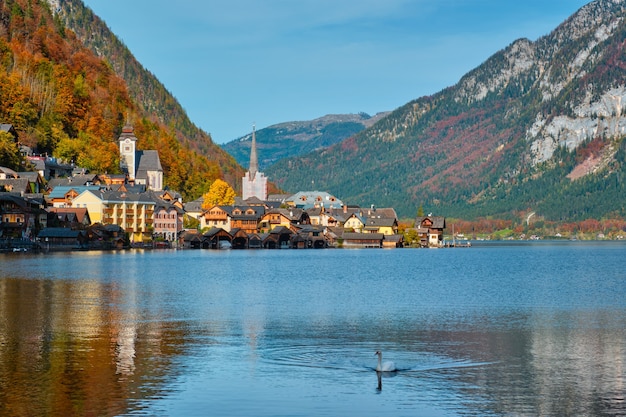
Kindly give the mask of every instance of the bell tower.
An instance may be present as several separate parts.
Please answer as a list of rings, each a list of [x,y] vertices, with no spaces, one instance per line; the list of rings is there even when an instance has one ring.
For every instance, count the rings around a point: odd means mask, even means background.
[[[136,143],[137,139],[134,134],[134,128],[130,125],[125,125],[119,138],[120,152],[120,167],[122,171],[128,175],[129,181],[134,181],[136,172]]]

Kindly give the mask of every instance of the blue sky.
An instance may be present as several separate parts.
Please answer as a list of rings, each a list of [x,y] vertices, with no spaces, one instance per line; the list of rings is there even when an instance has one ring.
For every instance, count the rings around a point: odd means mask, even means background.
[[[112,30],[126,45],[140,62],[159,79],[181,104],[193,122],[211,135],[216,144],[227,142],[249,133],[254,122],[258,129],[282,122],[313,119],[328,114],[365,112],[369,114],[395,109],[414,99],[437,92],[457,82],[460,77],[520,37],[534,40],[550,32],[589,0],[212,0],[83,0]]]

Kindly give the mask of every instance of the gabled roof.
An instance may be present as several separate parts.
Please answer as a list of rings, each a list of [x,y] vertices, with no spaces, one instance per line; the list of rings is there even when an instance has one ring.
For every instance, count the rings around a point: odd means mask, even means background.
[[[89,216],[87,208],[79,208],[75,207],[67,208],[50,207],[46,209],[51,213],[55,213],[60,220],[67,221],[73,221],[81,223]]]
[[[0,192],[0,203],[12,203],[21,208],[25,209],[29,208],[29,201],[23,197],[12,193],[4,192]]]
[[[152,194],[147,192],[141,193],[135,193],[115,191],[103,191],[101,194],[101,198],[103,202],[108,203],[115,203],[134,202],[146,204],[150,204],[151,203],[156,205],[156,201],[157,202]]]
[[[13,125],[11,124],[0,123],[0,131],[3,131],[12,134],[15,140],[17,141],[18,137],[18,135]]]
[[[339,208],[343,206],[343,202],[334,196],[324,191],[303,191],[295,194],[286,199],[286,202],[294,205],[295,207],[305,209],[317,206],[319,206]]]
[[[305,215],[308,216],[305,210],[298,208],[284,209],[278,208],[280,209],[272,209],[265,213],[266,215],[271,214],[279,214],[285,217],[290,221],[298,221],[302,219]]]
[[[375,218],[371,217],[366,219],[366,221],[365,226],[378,227],[392,227],[398,224],[395,218]]]
[[[47,197],[50,199],[57,198],[64,198],[67,193],[71,190],[73,190],[80,194],[85,191],[91,191],[96,192],[103,187],[95,185],[87,186],[83,185],[71,186],[62,186],[60,185],[53,188]]]
[[[441,216],[418,216],[415,221],[415,227],[417,228],[422,227],[423,222],[427,219],[428,219],[433,223],[432,228],[443,229],[445,228],[445,217]]]
[[[86,186],[91,185],[98,180],[97,175],[83,174],[75,175],[71,177],[54,178],[50,179],[48,183],[48,187],[53,188],[60,186]]]
[[[30,182],[28,178],[12,178],[10,179],[3,179],[5,180],[0,179],[0,187],[4,187],[6,191],[18,192],[19,193],[23,192],[26,193],[31,191],[29,186]]]
[[[137,159],[137,166],[135,178],[143,179],[147,179],[147,173],[150,171],[163,171],[160,161],[158,151],[154,150],[145,150],[141,151],[137,151],[136,155]]]
[[[30,180],[30,181],[34,183],[38,182],[40,183],[42,182],[42,178],[38,171],[32,172],[29,171],[25,172],[19,172],[18,174],[20,178],[26,178]]]
[[[184,203],[184,207],[185,211],[190,212],[203,212],[202,206],[204,199],[201,197],[197,199],[190,202]]]
[[[6,174],[5,175],[6,177],[15,178],[19,178],[19,174],[15,171],[7,167],[0,166],[0,173]]]

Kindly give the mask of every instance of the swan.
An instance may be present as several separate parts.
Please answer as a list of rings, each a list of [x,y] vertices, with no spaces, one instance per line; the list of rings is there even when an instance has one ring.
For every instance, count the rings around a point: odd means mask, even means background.
[[[385,361],[383,364],[382,359],[382,352],[377,350],[374,354],[378,356],[378,363],[376,369],[377,372],[393,372],[397,371],[394,362],[390,361]]]

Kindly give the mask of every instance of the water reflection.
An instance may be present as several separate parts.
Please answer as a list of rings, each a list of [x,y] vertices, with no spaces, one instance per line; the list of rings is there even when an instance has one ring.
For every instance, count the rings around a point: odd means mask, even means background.
[[[138,390],[146,397],[157,396],[160,388],[159,382],[176,374],[172,364],[185,347],[186,334],[177,324],[157,321],[145,322],[137,320],[136,311],[123,299],[129,294],[121,294],[114,284],[103,284],[92,281],[52,281],[0,278],[0,415],[28,416],[33,415],[120,415],[133,408],[128,399],[136,398]]]
[[[472,415],[625,415],[626,293],[623,284],[623,251],[559,251],[555,256],[546,245],[534,250],[473,248],[469,251],[337,251],[252,253],[248,252],[174,252],[54,255],[22,262],[0,262],[0,416],[61,415],[119,415],[130,414],[180,416],[214,413],[218,415]],[[401,370],[390,375],[375,372],[377,348]],[[522,267],[542,257],[540,265],[552,263],[529,274]],[[585,262],[571,261],[585,256]]]

